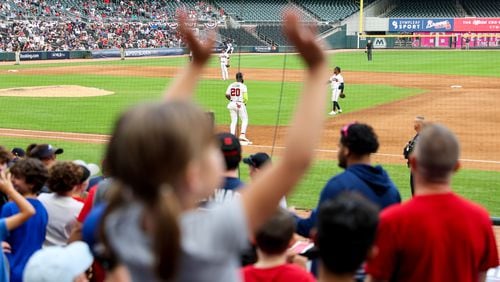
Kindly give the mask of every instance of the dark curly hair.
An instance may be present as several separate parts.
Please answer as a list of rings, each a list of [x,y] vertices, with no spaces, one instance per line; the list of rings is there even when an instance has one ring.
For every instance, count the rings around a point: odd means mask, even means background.
[[[366,124],[358,123],[355,123],[344,126],[341,130],[341,136],[340,141],[342,145],[348,148],[351,153],[358,155],[364,155],[374,153],[378,151],[379,145],[378,139],[372,127]]]
[[[10,172],[14,177],[19,178],[23,178],[27,184],[33,185],[32,192],[36,194],[41,190],[49,177],[49,174],[47,169],[42,162],[37,159],[29,158],[27,159],[20,159],[10,168]]]
[[[49,169],[49,178],[47,182],[48,186],[51,191],[56,193],[62,195],[72,190],[76,185],[80,184],[83,175],[83,171],[81,167],[71,162],[58,162]]]

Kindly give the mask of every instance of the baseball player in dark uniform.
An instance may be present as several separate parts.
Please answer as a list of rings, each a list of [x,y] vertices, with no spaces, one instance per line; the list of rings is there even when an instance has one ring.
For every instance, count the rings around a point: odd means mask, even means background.
[[[15,65],[20,65],[20,61],[21,47],[19,43],[17,44],[16,44],[14,48],[15,54]]]
[[[405,159],[407,159],[407,163],[408,167],[410,167],[409,162],[409,157],[413,151],[418,141],[420,132],[423,128],[425,124],[425,120],[423,116],[417,116],[414,121],[414,130],[416,131],[416,135],[411,139],[405,147],[403,153]],[[414,194],[414,184],[413,175],[410,170],[410,183],[412,197]]]
[[[373,42],[372,44],[371,40],[368,40],[367,44],[366,45],[365,53],[367,53],[367,55],[368,61],[372,61],[372,56]]]
[[[125,60],[125,50],[126,46],[125,42],[122,41],[121,45],[120,43],[120,54],[121,60]]]

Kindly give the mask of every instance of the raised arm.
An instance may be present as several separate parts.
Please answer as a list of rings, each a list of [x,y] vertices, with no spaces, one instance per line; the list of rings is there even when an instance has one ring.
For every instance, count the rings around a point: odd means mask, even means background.
[[[307,67],[303,89],[288,135],[284,154],[279,162],[268,170],[262,172],[261,176],[251,183],[249,188],[243,191],[242,198],[251,233],[262,224],[275,210],[281,198],[291,190],[303,176],[313,160],[314,149],[319,140],[323,126],[325,101],[324,96],[327,87],[324,82],[328,79],[327,63],[324,53],[316,40],[313,31],[300,26],[298,16],[289,12],[284,15],[284,33],[294,45],[305,62]]]
[[[10,174],[6,174],[4,170],[0,174],[0,190],[4,193],[17,205],[19,209],[19,213],[13,215],[6,218],[6,226],[9,231],[14,229],[18,227],[25,222],[36,213],[34,207],[20,194],[15,190],[12,184]]]
[[[184,37],[184,39],[192,53],[192,62],[185,67],[169,87],[164,96],[167,101],[172,100],[181,100],[185,99],[187,100],[191,99],[194,93],[194,90],[201,75],[204,66],[210,58],[215,40],[215,33],[211,32],[207,41],[203,43],[198,40],[189,26],[187,16],[185,12],[178,12],[178,20],[179,24],[178,26],[180,34]]]

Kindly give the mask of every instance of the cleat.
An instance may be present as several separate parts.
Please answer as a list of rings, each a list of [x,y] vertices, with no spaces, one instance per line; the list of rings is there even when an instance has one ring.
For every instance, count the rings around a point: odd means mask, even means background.
[[[336,112],[332,111],[328,114],[332,116],[336,115]]]

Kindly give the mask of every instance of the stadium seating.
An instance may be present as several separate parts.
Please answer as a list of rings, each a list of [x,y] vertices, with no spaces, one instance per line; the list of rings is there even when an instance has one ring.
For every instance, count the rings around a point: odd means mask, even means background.
[[[238,46],[263,46],[267,45],[255,37],[243,28],[221,28],[217,31],[224,37],[233,39],[237,47]]]
[[[500,17],[500,1],[496,0],[480,0],[476,1],[468,0],[464,0],[462,4],[467,13],[471,16],[480,17]]]
[[[454,0],[421,0],[417,1],[411,0],[403,0],[396,8],[389,12],[386,16],[389,17],[404,17],[408,18],[415,17],[459,17],[460,13],[456,7]]]
[[[267,41],[277,45],[282,45],[286,46],[290,44],[284,36],[283,33],[283,26],[281,25],[260,25],[258,26],[257,26],[256,30],[260,37]],[[326,31],[332,27],[330,26],[324,25],[322,26],[318,26],[318,33],[321,33]]]
[[[316,15],[320,18],[325,21],[334,21],[341,20],[354,13],[359,9],[359,5],[354,2],[356,1],[336,0],[329,1],[309,0],[296,2],[301,5],[308,11]]]
[[[243,1],[219,0],[215,1],[216,5],[223,8],[227,14],[234,17],[239,20],[251,21],[256,22],[277,22],[281,20],[281,16],[283,8],[289,3],[284,0],[255,0]]]

